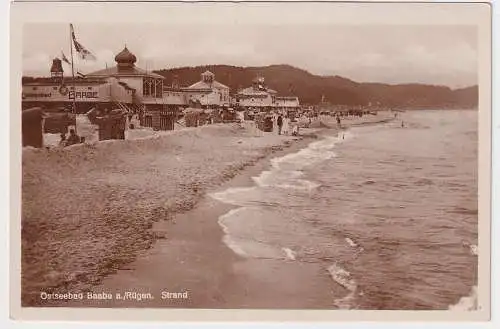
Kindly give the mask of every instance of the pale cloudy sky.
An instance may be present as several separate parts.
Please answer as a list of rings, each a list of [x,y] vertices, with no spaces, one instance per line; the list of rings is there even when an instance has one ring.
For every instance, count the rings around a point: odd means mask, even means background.
[[[422,83],[447,85],[453,88],[477,84],[477,29],[473,26],[396,26],[368,25],[358,26],[336,25],[281,25],[277,26],[205,25],[177,26],[136,24],[119,25],[87,24],[75,24],[76,38],[99,58],[97,62],[76,62],[78,71],[86,73],[116,64],[113,57],[126,45],[138,58],[137,66],[150,70],[155,69],[212,64],[224,64],[242,66],[261,66],[275,64],[289,64],[319,75],[339,75],[361,82],[406,83]],[[23,73],[29,75],[48,75],[52,57],[60,57],[61,49],[69,58],[69,24],[30,24],[23,27]]]

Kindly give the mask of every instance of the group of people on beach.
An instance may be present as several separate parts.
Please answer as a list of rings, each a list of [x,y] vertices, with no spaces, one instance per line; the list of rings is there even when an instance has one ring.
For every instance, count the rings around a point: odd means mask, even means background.
[[[69,131],[69,135],[67,138],[65,133],[61,133],[60,136],[61,139],[59,143],[59,146],[63,147],[81,143],[83,142],[83,137],[81,137],[77,135],[75,130],[74,129],[70,129]]]
[[[285,135],[289,135],[290,131],[290,126],[291,128],[291,135],[293,136],[297,136],[298,134],[298,130],[299,128],[297,123],[293,124],[291,120],[287,114],[284,115],[284,117],[280,114],[279,113],[275,120],[278,130],[278,135],[284,134]]]

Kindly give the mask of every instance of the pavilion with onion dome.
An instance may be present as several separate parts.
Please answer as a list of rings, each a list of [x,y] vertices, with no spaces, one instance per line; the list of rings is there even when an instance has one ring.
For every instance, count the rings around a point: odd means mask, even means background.
[[[86,77],[92,78],[95,77],[115,78],[124,83],[135,90],[135,95],[140,103],[148,104],[149,103],[158,103],[158,99],[162,99],[164,77],[158,74],[152,73],[138,67],[134,64],[138,61],[136,57],[125,45],[124,49],[115,56],[116,66],[87,74]]]
[[[94,78],[102,78],[115,79],[126,88],[132,90],[132,104],[126,104],[134,113],[138,113],[141,125],[152,127],[159,130],[170,130],[174,128],[174,124],[173,117],[175,117],[178,107],[167,103],[163,96],[164,83],[164,77],[160,75],[140,68],[136,66],[137,58],[125,45],[124,49],[115,56],[116,66],[90,73],[85,77]]]

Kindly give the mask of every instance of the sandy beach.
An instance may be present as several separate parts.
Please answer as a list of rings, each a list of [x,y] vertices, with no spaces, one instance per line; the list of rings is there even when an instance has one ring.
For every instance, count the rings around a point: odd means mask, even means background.
[[[23,149],[22,224],[22,306],[68,305],[60,302],[50,303],[40,300],[40,292],[121,292],[152,293],[156,298],[105,301],[93,300],[75,301],[75,305],[110,307],[122,306],[145,307],[261,307],[310,308],[329,305],[331,299],[322,282],[290,282],[280,285],[281,292],[276,295],[277,283],[286,280],[286,271],[309,271],[296,263],[289,263],[290,269],[274,266],[271,260],[267,266],[255,266],[251,260],[243,261],[221,242],[223,233],[216,219],[231,208],[207,197],[207,192],[216,191],[226,186],[244,186],[250,184],[252,175],[266,167],[270,158],[303,148],[322,132],[319,128],[301,129],[301,137],[279,136],[274,133],[257,133],[247,127],[220,124],[179,130],[145,139],[103,142],[72,146],[64,149]],[[383,114],[343,121],[343,127],[381,122],[392,119],[392,114]],[[160,292],[187,292],[191,295],[188,299],[161,299]],[[318,291],[314,300],[296,298],[307,291]],[[273,271],[272,275],[263,275],[258,271]],[[334,127],[334,123],[323,119],[327,126]]]

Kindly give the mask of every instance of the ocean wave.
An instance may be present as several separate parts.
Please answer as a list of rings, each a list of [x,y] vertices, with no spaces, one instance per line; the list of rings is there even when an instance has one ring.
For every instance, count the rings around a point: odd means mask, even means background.
[[[305,175],[301,170],[310,165],[326,160],[335,156],[331,150],[339,141],[339,137],[326,137],[325,139],[311,143],[308,147],[297,152],[280,157],[271,159],[271,169],[262,172],[257,176],[252,178],[257,186],[249,187],[229,188],[221,192],[211,193],[210,197],[224,203],[235,205],[240,207],[220,216],[218,222],[225,234],[223,241],[227,246],[237,254],[244,257],[295,260],[297,256],[293,250],[285,247],[278,242],[270,243],[266,239],[259,241],[259,233],[248,231],[251,226],[241,225],[240,221],[252,221],[246,210],[258,209],[265,205],[270,205],[274,199],[279,204],[281,196],[275,193],[276,188],[289,190],[310,191],[320,186],[320,184],[301,178]]]
[[[246,206],[257,205],[262,203],[264,198],[259,192],[257,187],[237,187],[235,188],[229,188],[223,191],[219,192],[210,193],[209,196],[214,199],[221,202],[237,206]],[[270,203],[269,199],[264,201],[268,204]]]
[[[222,228],[223,232],[227,235],[229,234],[229,229],[225,222],[228,218],[230,218],[234,216],[238,213],[244,210],[245,208],[242,207],[240,208],[233,209],[224,214],[219,217],[218,223],[221,228]]]
[[[477,245],[471,244],[469,247],[470,251],[472,255],[477,256],[478,254],[478,249]]]
[[[345,241],[352,247],[357,247],[358,245],[351,239],[347,237],[346,239],[345,237]]]
[[[292,189],[306,191],[310,191],[315,189],[320,186],[320,184],[312,182],[313,181],[303,180],[299,180],[292,182],[292,184],[280,184],[276,185],[276,187],[286,189]]]
[[[249,255],[234,241],[230,235],[225,235],[223,238],[223,240],[224,244],[236,254],[242,257],[249,257]]]
[[[306,167],[331,159],[337,155],[332,150],[339,141],[339,137],[331,136],[319,141],[310,143],[307,147],[295,153],[291,153],[283,156],[271,159],[272,170],[264,171],[258,176],[253,178],[257,185],[261,187],[272,187],[310,191],[320,186],[318,183],[299,178],[303,176],[303,171]]]
[[[289,189],[303,191],[311,191],[320,186],[320,184],[310,181],[303,179],[298,179],[292,180],[292,179],[285,181],[276,181],[275,178],[268,180],[263,180],[256,177],[257,184],[262,187],[274,187],[289,190]]]
[[[476,256],[478,255],[478,246],[474,244],[468,243],[470,242],[463,241],[462,243],[463,247],[468,249],[471,255]]]
[[[300,170],[323,161],[328,160],[336,156],[336,155],[332,150],[334,149],[335,145],[344,140],[352,137],[352,133],[346,132],[343,136],[343,140],[341,136],[330,136],[318,141],[312,142],[305,148],[295,153],[288,154],[278,158],[273,158],[271,161],[273,169],[290,170]]]
[[[229,234],[229,229],[227,225],[225,224],[225,220],[233,216],[245,208],[237,208],[231,210],[225,214],[219,217],[218,223],[219,225],[222,229],[224,233],[223,241],[229,249],[230,249],[236,254],[243,257],[248,257],[248,255],[232,238]]]
[[[478,299],[477,286],[474,286],[471,291],[471,293],[467,296],[462,297],[458,302],[457,304],[451,305],[449,306],[449,310],[456,311],[474,311],[478,309]]]
[[[296,260],[296,253],[292,250],[289,248],[282,248],[282,249],[285,254],[287,259],[292,260]]]
[[[264,171],[258,176],[252,178],[257,185],[261,187],[266,186],[273,186],[278,185],[284,181],[288,181],[295,180],[303,176],[303,173],[299,171],[287,171],[274,170],[270,171]]]
[[[353,302],[356,296],[357,284],[355,280],[351,278],[351,274],[346,270],[340,266],[336,263],[334,263],[327,269],[331,277],[335,282],[345,288],[349,292],[346,296],[334,300],[334,305],[342,309],[349,309],[354,307]]]
[[[223,215],[220,216],[218,222],[224,233],[223,241],[226,245],[229,248],[236,254],[242,257],[249,258],[281,259],[284,259],[283,250],[279,248],[266,243],[238,236],[231,232],[230,225],[233,220],[238,218],[241,216],[240,212],[245,212],[249,208],[243,207],[233,209]]]
[[[291,189],[309,191],[314,189],[320,186],[320,184],[304,179],[300,179],[301,176],[303,176],[303,172],[296,170],[288,170],[274,169],[270,171],[263,171],[260,175],[256,177],[252,177],[255,183],[260,187],[273,187],[287,189]]]
[[[241,238],[235,237],[229,234],[224,236],[223,241],[234,253],[240,256],[245,258],[268,259],[276,259],[280,260],[287,259],[283,253],[282,249],[265,243],[248,239]]]
[[[297,152],[286,155],[282,157],[272,159],[271,163],[274,169],[283,170],[301,170],[312,165],[328,160],[336,156],[336,154],[329,149],[320,150],[309,147]]]

